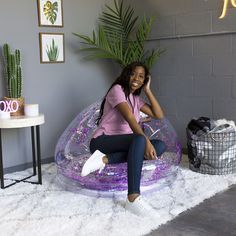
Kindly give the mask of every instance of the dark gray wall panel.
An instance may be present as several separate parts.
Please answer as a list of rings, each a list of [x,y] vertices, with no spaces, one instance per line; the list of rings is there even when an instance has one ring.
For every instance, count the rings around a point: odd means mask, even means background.
[[[177,15],[176,18],[176,35],[182,35],[200,34],[207,33],[211,31],[211,17],[210,13],[206,12],[202,13],[200,13],[181,15]]]
[[[231,99],[232,93],[231,95],[232,82],[232,78],[230,77],[220,77],[216,78],[212,77],[195,77],[194,80],[194,86],[193,84],[194,90],[194,95],[199,97],[220,98],[222,97]]]
[[[186,115],[195,117],[204,116],[208,117],[212,116],[212,100],[207,98],[201,97],[178,97],[177,100],[177,116],[180,117],[183,115]]]
[[[216,55],[220,56],[219,54],[225,53],[230,54],[232,51],[232,42],[231,44],[232,39],[232,35],[217,35],[213,36],[199,37],[194,38],[193,43],[193,51],[194,55]]]
[[[181,96],[186,96],[186,97],[194,95],[193,94],[193,81],[192,77],[183,77],[181,76],[177,78],[178,77],[172,76],[163,76],[159,78],[160,82],[160,95],[165,96],[172,96],[176,97]],[[176,78],[178,81],[178,83],[176,83]]]
[[[235,99],[226,99],[218,98],[213,101],[213,116],[215,119],[219,119],[223,118],[230,119],[235,121],[236,113],[236,106]]]
[[[213,57],[213,75],[219,76],[217,75],[226,76],[231,76],[236,74],[236,54],[221,54],[221,55]]]

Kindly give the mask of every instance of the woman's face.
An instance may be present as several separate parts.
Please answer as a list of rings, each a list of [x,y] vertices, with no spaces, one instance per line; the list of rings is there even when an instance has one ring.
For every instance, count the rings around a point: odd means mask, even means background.
[[[144,84],[145,76],[145,71],[143,67],[141,66],[136,66],[131,75],[129,83],[130,87],[131,93],[136,92],[134,91],[138,89]]]

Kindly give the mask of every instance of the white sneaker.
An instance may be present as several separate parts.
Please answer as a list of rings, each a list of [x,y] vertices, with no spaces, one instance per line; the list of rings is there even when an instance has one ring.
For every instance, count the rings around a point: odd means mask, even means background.
[[[99,170],[99,174],[105,166],[105,164],[102,159],[106,155],[104,154],[98,150],[96,150],[85,163],[83,167],[81,172],[81,176],[86,176],[92,172]]]
[[[151,217],[156,216],[158,215],[152,207],[140,196],[139,196],[133,201],[135,202],[130,202],[127,197],[125,208],[125,209],[136,215],[141,216]]]

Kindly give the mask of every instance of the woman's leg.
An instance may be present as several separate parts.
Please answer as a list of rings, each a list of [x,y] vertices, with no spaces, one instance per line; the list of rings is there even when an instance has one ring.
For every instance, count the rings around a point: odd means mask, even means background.
[[[132,196],[128,199],[132,201],[136,199],[132,197],[137,197],[140,193],[140,184],[142,168],[144,157],[145,150],[146,146],[146,138],[141,135],[137,135],[133,140],[133,141],[130,146],[127,159],[128,171],[128,195],[134,195]]]
[[[161,156],[165,151],[166,149],[166,145],[163,141],[155,139],[151,140],[150,140],[156,151],[157,155],[157,156]]]
[[[129,134],[125,135],[102,135],[96,138],[91,140],[90,147],[91,151],[93,152],[97,149],[106,154],[110,163],[118,163],[123,162],[127,160],[128,172],[128,195],[134,194],[138,196],[140,193],[140,183],[142,167],[144,156],[145,149],[146,145],[146,140],[143,135],[133,134]]]
[[[96,138],[93,138],[90,143],[90,149],[91,153],[94,153],[96,149],[106,154],[108,159],[108,163],[111,164],[115,164],[125,162],[127,161],[127,156],[130,146],[131,143],[134,137],[134,136],[138,136],[135,134],[127,134],[123,135],[102,135]]]

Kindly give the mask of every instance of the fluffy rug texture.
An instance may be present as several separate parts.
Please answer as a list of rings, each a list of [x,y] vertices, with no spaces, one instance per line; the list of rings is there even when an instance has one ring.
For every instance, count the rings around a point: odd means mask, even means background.
[[[146,200],[155,208],[158,214],[156,218],[142,217],[136,216],[124,210],[125,196],[122,199],[115,196],[108,198],[89,196],[73,192],[66,191],[57,183],[56,172],[56,167],[54,163],[48,164],[42,166],[43,174],[43,185],[35,185],[27,183],[20,183],[0,191],[0,235],[9,236],[40,236],[44,235],[51,236],[72,236],[95,235],[102,236],[145,235],[156,229],[161,225],[172,219],[182,212],[196,205],[220,191],[226,190],[229,186],[236,183],[236,174],[224,176],[214,176],[199,174],[180,166],[176,180],[173,183],[145,196]],[[28,174],[30,170],[14,173],[5,177],[12,178],[20,177]]]

